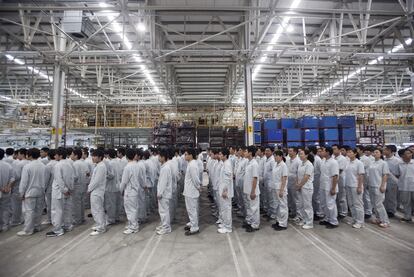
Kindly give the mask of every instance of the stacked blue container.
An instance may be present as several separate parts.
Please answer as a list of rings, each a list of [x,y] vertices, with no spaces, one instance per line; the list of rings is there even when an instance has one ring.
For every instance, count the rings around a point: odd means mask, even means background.
[[[325,117],[321,117],[319,123],[320,123],[319,128],[320,126],[320,139],[323,145],[327,146],[331,146],[335,144],[339,144],[338,122],[338,118],[335,116],[323,116]]]
[[[254,144],[257,145],[261,145],[262,141],[261,125],[261,121],[260,120],[257,120],[253,121],[254,141]]]
[[[263,144],[267,145],[270,144],[282,144],[283,140],[283,133],[281,129],[280,128],[280,120],[276,119],[264,119],[263,122],[263,127],[262,131],[263,137]]]
[[[297,119],[291,118],[283,118],[285,119],[281,119],[281,127],[283,131],[284,135],[284,143],[286,147],[298,147],[303,145],[301,137],[301,130],[296,127],[298,127],[298,123]]]
[[[305,146],[315,146],[319,145],[319,133],[318,129],[319,125],[319,118],[315,116],[305,116],[300,119],[299,123],[300,127],[302,130],[302,139],[304,143]]]
[[[338,117],[339,125],[339,136],[340,144],[346,146],[344,145],[354,148],[356,147],[356,120],[355,116],[340,116],[342,117]]]

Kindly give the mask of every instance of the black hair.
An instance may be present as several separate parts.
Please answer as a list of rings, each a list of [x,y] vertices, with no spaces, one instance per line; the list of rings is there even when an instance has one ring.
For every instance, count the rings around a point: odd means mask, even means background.
[[[34,159],[38,159],[40,156],[40,150],[37,148],[30,148],[27,152],[27,156],[30,157]]]
[[[265,146],[265,149],[269,149],[272,153],[274,151],[274,147],[270,145]]]
[[[170,151],[167,149],[161,149],[159,152],[159,156],[165,158],[166,161],[169,160],[170,155]],[[147,150],[146,153],[147,151],[149,155],[149,153]]]
[[[73,151],[73,148],[69,147],[66,148],[67,152],[67,156],[71,155]]]
[[[188,152],[186,153],[190,155],[194,158],[192,159],[196,159],[196,154],[195,149],[188,149],[184,152]]]
[[[142,149],[136,149],[136,155],[140,158],[138,159],[142,159],[144,153],[143,153]]]
[[[240,150],[244,151],[248,148],[245,146],[241,146],[240,145],[239,150],[242,149]]]
[[[365,148],[363,145],[358,145],[357,144],[356,149],[358,149],[363,152],[364,152]]]
[[[317,153],[317,147],[315,146],[308,146],[309,151],[314,155],[318,154]]]
[[[89,151],[88,147],[84,147],[83,149],[82,147],[82,153],[86,155],[86,157],[89,157]]]
[[[377,150],[381,153],[381,159],[384,159],[383,154],[383,150],[381,148],[377,148],[373,150],[373,152]]]
[[[219,151],[225,156],[227,157],[225,158],[228,158],[230,153],[229,154],[229,149],[225,148],[223,148]]]
[[[45,147],[41,148],[42,151],[47,152],[50,150],[48,147]]]
[[[74,149],[73,152],[74,155],[77,156],[78,159],[80,160],[82,157],[82,151],[79,149]]]
[[[324,147],[325,151],[327,152],[332,156],[333,155],[333,151],[332,147],[326,146],[328,147]]]
[[[60,147],[56,150],[56,154],[60,156],[64,159],[66,159],[67,155],[67,152],[65,148],[61,147]]]
[[[213,154],[216,154],[214,155],[219,154],[219,150],[217,149],[212,149]]]
[[[151,155],[149,151],[147,150],[143,152],[143,155],[145,160],[149,159]]]
[[[117,154],[116,150],[114,149],[108,149],[108,156],[112,159],[116,158]]]
[[[403,158],[401,157],[403,156],[406,149],[401,149],[397,151],[399,152],[398,153],[399,157]]]
[[[288,149],[292,149],[296,154],[298,152],[298,148],[296,147],[288,147]]]
[[[397,152],[397,147],[394,145],[387,145],[384,147],[394,153]]]
[[[343,145],[341,148],[341,149],[345,149],[347,152],[351,147],[347,145]]]
[[[49,149],[48,153],[48,157],[52,160],[56,160],[55,159],[56,150],[54,149]]]
[[[273,153],[275,156],[278,156],[282,157],[282,158],[285,163],[286,160],[284,156],[284,155],[283,151],[279,150],[277,150]]]
[[[5,152],[1,147],[0,149],[0,160],[2,160],[4,158]]]
[[[411,153],[412,154],[414,153],[410,150],[409,146],[408,148],[401,149],[402,151],[403,149],[402,154],[401,156],[405,154],[406,151],[407,153],[407,151]]]
[[[96,149],[98,150],[94,150],[92,153],[93,158],[94,157],[98,157],[102,159],[104,158],[105,154],[105,152],[101,149]]]
[[[9,156],[13,155],[15,151],[14,150],[13,148],[7,148],[5,152],[5,154],[7,154]]]
[[[18,150],[18,153],[25,156],[27,155],[27,149],[26,148],[22,148]]]
[[[251,145],[252,146],[248,146],[247,149],[248,153],[251,153],[253,157],[255,157],[257,149],[256,147]]]
[[[121,154],[123,156],[127,155],[126,154],[126,149],[124,147],[120,147],[117,149],[117,153]]]
[[[359,151],[355,148],[348,148],[347,151],[351,151],[355,154],[357,159],[359,159],[360,158],[358,152]]]
[[[333,144],[332,147],[333,148],[334,147],[338,147],[336,148],[341,149],[341,146],[337,144]]]
[[[135,157],[136,153],[135,149],[128,148],[127,150],[126,148],[125,155],[128,160],[133,160]]]
[[[314,156],[311,154],[310,150],[306,149],[301,149],[305,154],[306,155],[308,160],[313,164],[315,160]]]

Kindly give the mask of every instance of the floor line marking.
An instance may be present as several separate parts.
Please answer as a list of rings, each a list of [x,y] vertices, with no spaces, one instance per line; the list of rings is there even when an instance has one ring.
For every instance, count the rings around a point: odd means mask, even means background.
[[[157,248],[162,238],[162,235],[159,235],[157,240],[150,253],[146,260],[139,276],[143,277],[150,261],[151,260],[153,255],[154,255],[155,251]]]
[[[382,232],[377,230],[375,230],[370,227],[366,226],[368,228],[364,228],[367,230],[380,236],[386,240],[387,240],[390,242],[392,242],[410,251],[414,251],[414,247],[409,246],[404,243],[406,243],[410,245],[414,245],[410,243],[399,239],[394,237],[390,237],[390,235],[386,235]]]
[[[247,269],[249,273],[249,276],[254,277],[255,275],[253,271],[253,269],[248,259],[248,257],[242,244],[237,232],[235,230],[234,232],[235,236],[238,243],[239,248],[241,252],[246,265]]]
[[[305,239],[309,242],[324,254],[341,268],[350,275],[355,277],[357,276],[348,269],[341,264],[338,260],[334,258],[324,249],[318,245],[312,240],[304,234],[297,229],[296,227],[290,224],[293,229],[298,233]]]
[[[128,275],[130,277],[133,275],[139,263],[144,256],[144,254],[147,250],[151,244],[156,235],[155,232],[150,238],[146,244],[143,250],[138,258],[135,262],[130,271]]]
[[[236,272],[238,277],[242,277],[240,266],[239,262],[238,261],[232,241],[230,236],[228,233],[226,234],[227,238],[230,248],[233,259],[234,264],[235,266]]]

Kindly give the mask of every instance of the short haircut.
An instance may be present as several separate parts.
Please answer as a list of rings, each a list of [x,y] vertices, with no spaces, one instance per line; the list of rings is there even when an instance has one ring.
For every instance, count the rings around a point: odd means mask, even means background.
[[[56,150],[54,149],[50,149],[48,152],[48,156],[51,160],[55,160],[55,158]]]
[[[2,160],[4,158],[5,152],[1,147],[0,149],[0,160]]]
[[[22,148],[18,150],[18,153],[25,156],[27,155],[27,149],[26,148]]]
[[[339,150],[341,147],[341,146],[337,144],[333,144],[332,147],[333,149],[333,147],[337,147]]]
[[[170,152],[169,154],[170,151],[167,149],[161,149],[159,152],[159,156],[165,158],[165,160],[168,160],[170,156]],[[149,155],[149,151],[145,151],[148,153]]]
[[[219,151],[225,156],[227,157],[225,158],[228,158],[230,153],[229,154],[229,149],[225,148],[223,148]]]
[[[275,156],[278,156],[283,157],[284,155],[282,151],[280,150],[276,150],[274,153]]]
[[[317,147],[315,146],[308,146],[309,152],[310,150],[312,154],[313,153],[315,156],[317,153]]]
[[[127,155],[126,154],[126,149],[124,147],[120,147],[117,149],[117,153],[122,155],[123,156]]]
[[[73,153],[76,157],[77,156],[78,159],[81,159],[82,157],[82,151],[79,149],[75,149],[74,151],[73,149]]]
[[[5,152],[8,156],[10,156],[14,154],[14,149],[12,148],[7,148]]]
[[[42,151],[47,152],[50,150],[48,147],[45,147],[41,148]]]
[[[298,152],[298,148],[296,147],[288,147],[288,150],[291,149],[295,152],[297,153]]]
[[[143,152],[143,155],[145,160],[149,159],[151,155],[149,151],[147,150]],[[160,152],[161,154],[161,151]]]
[[[104,158],[105,154],[105,152],[101,149],[96,149],[98,150],[94,150],[92,153],[93,158],[94,157],[98,157],[102,159]]]
[[[326,146],[328,147],[324,147],[325,151],[329,153],[331,155],[333,155],[333,151],[332,147]]]
[[[272,153],[274,151],[274,147],[270,145],[265,146],[265,149],[269,149]]]
[[[387,145],[384,147],[394,153],[397,152],[397,147],[394,145]]]
[[[185,152],[189,155],[191,155],[193,159],[196,159],[196,153],[195,149],[187,149]]]
[[[67,155],[67,152],[65,148],[61,147],[59,147],[56,151],[56,153],[57,155],[63,157],[61,158],[66,159]]]
[[[85,154],[87,158],[89,155],[89,151],[88,147],[86,147],[82,148],[83,155],[84,154]]]
[[[240,145],[239,150],[245,151],[247,148],[246,146],[241,146]]]
[[[40,150],[37,148],[32,148],[27,151],[27,156],[32,158],[34,159],[38,159],[40,156]]]
[[[403,150],[402,152],[403,156],[406,152],[410,152],[412,154],[414,153],[409,149],[411,148],[404,148],[406,149],[401,149]]]
[[[129,160],[133,160],[135,157],[136,153],[135,149],[128,148],[125,153],[126,158]]]
[[[257,149],[255,146],[248,146],[247,149],[248,153],[251,153],[253,157],[255,156]]]
[[[73,150],[73,148],[71,147],[67,147],[66,150],[67,150],[67,154],[68,156],[72,154]]]
[[[366,148],[362,145],[358,145],[357,144],[356,149],[360,149],[358,150],[364,151],[365,149]]]
[[[140,149],[136,149],[136,154],[141,160],[143,156],[143,151]]]

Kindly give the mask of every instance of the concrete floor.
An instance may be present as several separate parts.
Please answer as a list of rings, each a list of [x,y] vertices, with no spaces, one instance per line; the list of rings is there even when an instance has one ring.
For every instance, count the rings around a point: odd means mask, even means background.
[[[110,228],[107,233],[97,237],[88,236],[92,222],[90,218],[87,223],[60,237],[46,239],[45,234],[50,228],[45,226],[41,232],[29,237],[20,238],[15,235],[22,227],[16,227],[5,233],[0,233],[0,276],[39,276],[43,277],[52,276],[116,276],[120,277],[135,276],[224,276],[251,277],[274,276],[376,276],[414,276],[414,224],[402,224],[393,218],[391,228],[384,230],[368,223],[363,230],[356,230],[345,224],[334,230],[328,230],[318,225],[312,230],[303,230],[291,224],[286,232],[276,232],[270,227],[271,223],[262,220],[261,231],[250,234],[243,231],[240,218],[234,218],[234,233],[224,235],[218,234],[209,210],[209,203],[204,194],[201,204],[201,234],[187,238],[184,234],[183,227],[186,221],[186,216],[182,201],[178,210],[179,224],[174,224],[172,234],[157,236],[154,231],[159,222],[156,216],[136,234],[127,236],[122,234],[124,223]]]

